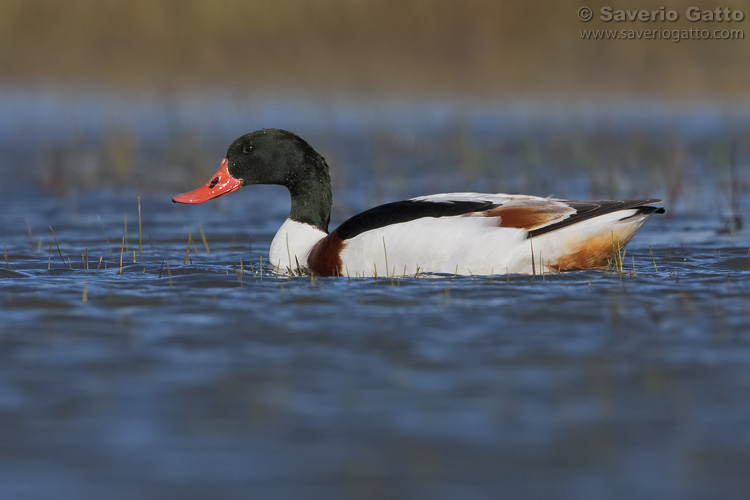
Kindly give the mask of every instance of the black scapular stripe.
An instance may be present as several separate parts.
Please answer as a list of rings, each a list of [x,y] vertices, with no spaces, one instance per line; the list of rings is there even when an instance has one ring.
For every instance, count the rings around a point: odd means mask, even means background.
[[[375,207],[358,214],[343,222],[336,230],[337,234],[344,240],[352,238],[364,232],[393,224],[406,222],[425,217],[442,217],[459,215],[491,209],[498,206],[489,201],[451,201],[439,202],[416,200],[406,200],[386,204]]]

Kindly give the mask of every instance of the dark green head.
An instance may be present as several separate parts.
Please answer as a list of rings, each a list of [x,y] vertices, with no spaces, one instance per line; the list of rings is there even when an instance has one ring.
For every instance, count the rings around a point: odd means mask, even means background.
[[[293,133],[278,129],[263,129],[241,136],[231,144],[220,169],[205,186],[194,191],[176,196],[172,201],[184,203],[200,203],[236,190],[240,187],[255,184],[275,184],[286,186],[290,191],[292,202],[290,218],[296,221],[313,225],[327,232],[332,201],[329,168],[323,157],[314,150],[309,144]]]

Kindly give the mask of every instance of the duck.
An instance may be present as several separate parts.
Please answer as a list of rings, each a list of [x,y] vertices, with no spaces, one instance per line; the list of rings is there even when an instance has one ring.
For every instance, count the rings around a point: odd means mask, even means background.
[[[286,187],[291,195],[291,212],[270,243],[268,262],[279,273],[357,277],[432,274],[471,275],[516,274],[534,274],[606,268],[651,215],[664,213],[664,208],[652,205],[663,200],[647,199],[580,201],[525,195],[461,192],[427,195],[380,205],[353,216],[329,232],[332,198],[329,167],[324,158],[299,136],[282,129],[262,129],[244,135],[232,142],[218,170],[204,186],[172,197],[174,203],[197,204],[232,193],[245,186],[260,184],[274,184]]]

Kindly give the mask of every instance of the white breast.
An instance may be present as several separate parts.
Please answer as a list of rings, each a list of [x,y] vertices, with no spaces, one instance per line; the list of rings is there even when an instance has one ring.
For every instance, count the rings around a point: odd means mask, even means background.
[[[276,234],[271,244],[269,255],[270,263],[275,266],[280,270],[285,270],[289,268],[296,272],[298,266],[303,269],[308,268],[307,258],[313,246],[321,239],[326,236],[326,233],[311,225],[287,219]]]

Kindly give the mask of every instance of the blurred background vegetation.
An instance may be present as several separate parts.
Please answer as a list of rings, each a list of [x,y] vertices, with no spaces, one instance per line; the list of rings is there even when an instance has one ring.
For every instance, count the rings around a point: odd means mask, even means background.
[[[283,88],[376,95],[386,92],[453,93],[468,96],[494,97],[511,94],[542,95],[548,98],[595,95],[654,95],[672,99],[717,98],[730,99],[746,94],[750,75],[750,44],[747,40],[621,41],[582,41],[578,30],[592,28],[744,28],[747,23],[686,23],[684,1],[644,2],[611,2],[572,0],[549,2],[474,0],[455,2],[432,0],[290,0],[273,2],[254,0],[4,0],[0,4],[0,84],[56,84],[141,88],[201,87]],[[586,4],[597,12],[602,5],[625,9],[675,8],[682,18],[678,23],[582,23],[577,17],[578,8]],[[700,8],[730,7],[750,13],[749,2],[701,0]]]

